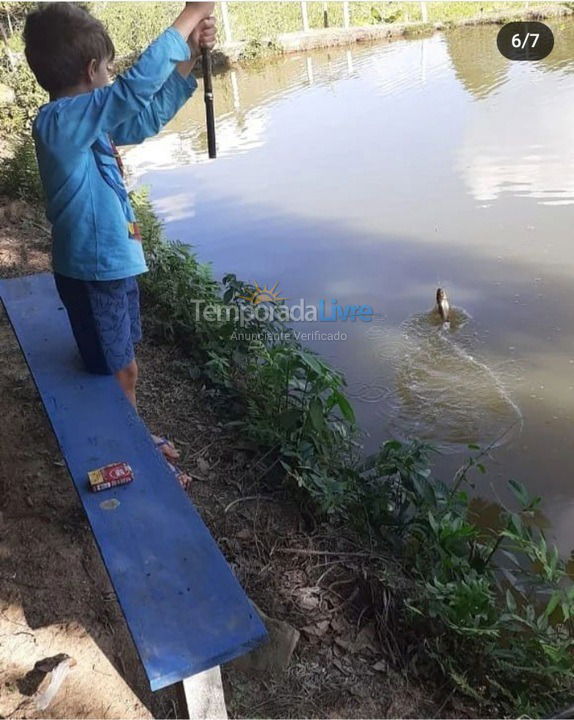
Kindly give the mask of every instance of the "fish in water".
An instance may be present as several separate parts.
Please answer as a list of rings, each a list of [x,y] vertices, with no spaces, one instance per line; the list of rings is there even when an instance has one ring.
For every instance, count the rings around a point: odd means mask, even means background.
[[[436,294],[436,298],[437,308],[436,308],[444,323],[449,322],[450,316],[450,306],[447,295],[445,290],[438,288]]]

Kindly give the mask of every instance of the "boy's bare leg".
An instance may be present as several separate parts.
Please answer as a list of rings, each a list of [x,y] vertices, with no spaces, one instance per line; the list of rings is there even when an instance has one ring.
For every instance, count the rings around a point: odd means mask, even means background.
[[[135,358],[129,365],[123,368],[115,374],[115,376],[128,399],[137,412],[137,406],[135,389],[136,387],[138,375],[138,367]]]
[[[170,441],[167,440],[156,435],[152,434],[152,438],[154,442],[158,448],[165,456],[168,460],[173,461],[177,460],[180,456],[179,452]]]
[[[137,411],[136,392],[136,387],[138,376],[138,367],[135,358],[130,364],[115,374],[115,376],[121,387],[130,402]],[[179,453],[171,443],[165,442],[159,446],[159,450],[165,455],[166,459],[172,461],[179,458]],[[180,483],[186,488],[191,479],[186,473],[179,472],[177,476]],[[159,445],[162,441],[158,436],[152,435],[154,442]]]
[[[137,411],[136,390],[136,386],[138,378],[138,370],[137,361],[134,359],[129,365],[123,368],[115,374],[115,376],[121,387],[136,411]],[[165,455],[168,460],[178,460],[179,454],[172,444],[167,442],[162,442],[162,438],[152,434],[153,441],[158,445],[161,452]]]

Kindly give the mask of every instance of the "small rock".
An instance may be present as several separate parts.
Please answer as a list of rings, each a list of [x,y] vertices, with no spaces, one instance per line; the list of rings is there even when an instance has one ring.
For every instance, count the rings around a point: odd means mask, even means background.
[[[318,595],[319,589],[315,587],[302,587],[294,590],[293,594],[295,595],[298,605],[305,610],[314,610],[320,605],[320,599]]]
[[[330,620],[324,620],[318,622],[315,624],[304,627],[302,631],[309,635],[319,637],[323,637],[326,633],[330,626]]]
[[[11,104],[15,102],[15,93],[13,89],[6,85],[0,82],[0,105],[5,104]]]
[[[210,466],[209,462],[202,457],[198,457],[196,461],[197,466],[200,471],[200,472],[205,473],[204,474],[208,472],[210,468]]]
[[[288,666],[295,648],[299,641],[300,635],[299,631],[287,622],[271,618],[256,607],[265,625],[269,635],[269,641],[265,644],[249,653],[233,661],[232,666],[245,673],[258,675],[263,673],[280,672],[286,670]]]
[[[378,646],[374,624],[365,625],[358,634],[354,644],[354,651],[359,652],[363,650],[369,650],[375,653],[380,652],[380,648]]]
[[[236,533],[236,537],[241,540],[248,540],[252,538],[252,534],[249,528],[243,528]]]

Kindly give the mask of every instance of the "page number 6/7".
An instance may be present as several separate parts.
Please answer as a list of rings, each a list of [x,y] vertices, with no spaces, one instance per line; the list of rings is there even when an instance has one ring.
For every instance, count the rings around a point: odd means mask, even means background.
[[[501,54],[510,60],[519,61],[535,61],[540,60],[548,56],[554,47],[554,37],[551,29],[542,22],[512,22],[503,26],[497,35],[497,45]]]

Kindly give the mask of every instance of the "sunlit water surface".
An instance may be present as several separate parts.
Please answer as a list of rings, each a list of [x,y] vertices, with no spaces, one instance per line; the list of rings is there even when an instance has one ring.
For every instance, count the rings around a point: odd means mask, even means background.
[[[158,137],[128,151],[127,160],[136,181],[151,186],[152,198],[165,221],[169,237],[193,244],[202,260],[211,261],[217,278],[230,271],[243,279],[278,288],[287,299],[371,305],[377,315],[372,322],[299,324],[297,330],[344,331],[347,340],[307,342],[345,373],[369,451],[390,435],[402,438],[414,434],[435,443],[443,452],[442,471],[451,473],[466,456],[468,443],[493,444],[495,460],[476,491],[490,501],[508,501],[502,480],[513,476],[545,497],[545,508],[563,549],[574,547],[574,480],[571,473],[574,430],[574,23],[549,21],[557,40],[553,53],[541,63],[511,63],[496,52],[496,27],[467,28],[420,39],[292,56],[254,68],[231,71],[214,79],[219,158],[208,163],[202,91]],[[446,287],[455,309],[451,325],[443,327],[432,310],[436,287]]]

